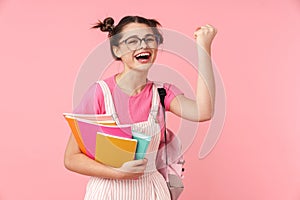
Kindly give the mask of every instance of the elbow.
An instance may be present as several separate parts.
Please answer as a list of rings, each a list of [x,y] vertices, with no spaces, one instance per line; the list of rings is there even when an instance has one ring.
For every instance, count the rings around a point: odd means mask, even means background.
[[[65,158],[64,161],[64,167],[69,170],[70,170],[70,161],[69,160]]]
[[[212,117],[210,116],[203,116],[201,117],[196,121],[201,122],[208,121],[212,119]]]
[[[214,114],[214,113],[212,110],[211,112],[207,112],[202,114],[201,113],[197,121],[200,122],[208,121],[212,119]]]
[[[198,112],[197,113],[197,117],[196,117],[198,122],[208,121],[212,119],[214,115],[214,110],[215,110],[214,106],[206,105],[204,106],[198,106],[197,108]]]
[[[70,157],[69,156],[65,156],[64,159],[64,167],[69,170],[72,171],[73,171],[72,168],[72,162]]]

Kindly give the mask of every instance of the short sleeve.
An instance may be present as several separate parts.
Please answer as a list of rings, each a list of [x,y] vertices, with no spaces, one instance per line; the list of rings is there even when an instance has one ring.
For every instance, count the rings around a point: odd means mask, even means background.
[[[103,93],[101,87],[98,83],[95,83],[91,85],[85,93],[81,100],[79,104],[73,111],[73,113],[80,114],[105,114],[104,99]]]
[[[184,93],[178,88],[174,85],[168,83],[164,83],[164,89],[166,90],[165,105],[166,111],[169,111],[170,107],[170,105],[172,101],[176,96],[181,95]]]

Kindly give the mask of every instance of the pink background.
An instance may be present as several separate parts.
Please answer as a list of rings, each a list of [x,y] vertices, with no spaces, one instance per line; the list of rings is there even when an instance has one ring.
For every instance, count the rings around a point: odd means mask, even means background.
[[[69,129],[61,114],[71,111],[74,84],[81,64],[93,48],[105,39],[106,35],[94,30],[89,30],[90,25],[100,19],[111,15],[117,20],[126,15],[140,15],[159,20],[165,28],[173,29],[191,37],[197,26],[209,23],[217,27],[219,31],[213,45],[213,58],[223,79],[227,97],[227,110],[225,124],[220,139],[214,149],[206,158],[199,160],[198,154],[208,123],[202,123],[197,137],[185,156],[187,162],[184,182],[186,186],[182,199],[229,200],[300,200],[300,132],[299,121],[300,105],[299,80],[300,10],[300,2],[296,0],[275,1],[261,0],[242,1],[238,0],[182,1],[162,1],[154,0],[149,2],[133,1],[109,1],[103,4],[99,1],[62,1],[58,3],[48,0],[40,1],[26,0],[22,1],[10,0],[0,0],[0,51],[1,131],[0,150],[1,154],[0,175],[0,200],[25,199],[82,199],[88,178],[68,171],[63,167],[63,156],[66,143],[69,136]]]

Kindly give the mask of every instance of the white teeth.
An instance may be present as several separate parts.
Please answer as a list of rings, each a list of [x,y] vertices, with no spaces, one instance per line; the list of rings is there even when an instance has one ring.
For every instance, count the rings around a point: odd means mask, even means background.
[[[136,57],[145,56],[150,56],[150,53],[141,53],[137,55],[136,56]]]

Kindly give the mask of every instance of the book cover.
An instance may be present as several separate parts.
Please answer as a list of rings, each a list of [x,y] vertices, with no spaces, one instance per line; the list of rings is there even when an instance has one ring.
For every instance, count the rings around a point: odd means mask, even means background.
[[[136,160],[141,159],[143,159],[144,158],[148,148],[149,144],[151,140],[151,136],[147,136],[141,133],[134,131],[132,131],[132,135],[133,139],[136,139],[138,141],[137,148],[136,152],[135,157]]]
[[[81,151],[88,156],[93,159],[95,159],[96,142],[96,138],[97,132],[100,132],[116,136],[127,138],[132,138],[131,127],[130,125],[117,125],[113,126],[107,125],[103,125],[98,119],[98,122],[93,121],[85,119],[81,118],[83,117],[78,117],[74,115],[64,115],[64,116],[68,123],[70,127],[78,145]],[[98,118],[99,120],[100,118],[100,114]]]
[[[106,125],[110,125],[115,126],[116,124],[116,122],[114,121],[112,116],[108,114],[83,114],[67,113],[63,113],[64,117],[74,118],[88,120],[92,122],[90,123],[98,123]]]
[[[73,118],[66,117],[65,119],[66,119],[68,123],[74,137],[82,153],[83,153],[88,156],[88,157],[93,158],[92,154],[87,151],[83,142],[83,140],[80,133],[77,123],[77,121]]]
[[[114,136],[100,132],[98,132],[96,138],[96,147],[95,160],[104,164],[107,165],[114,167],[120,167],[126,162],[134,159],[135,154],[137,145],[137,140],[135,139],[131,139],[115,136]]]

